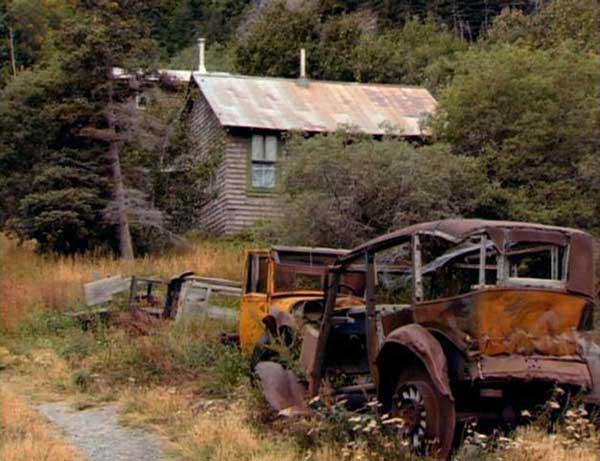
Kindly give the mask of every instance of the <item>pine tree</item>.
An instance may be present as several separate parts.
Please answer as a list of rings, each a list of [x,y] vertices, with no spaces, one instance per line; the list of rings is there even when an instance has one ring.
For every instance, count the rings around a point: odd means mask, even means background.
[[[8,199],[0,214],[7,227],[21,238],[36,238],[42,250],[69,252],[85,251],[103,241],[110,244],[113,239],[107,237],[107,229],[116,227],[122,257],[133,257],[129,225],[127,184],[121,168],[121,148],[136,138],[135,123],[123,108],[131,104],[135,90],[127,81],[123,86],[112,79],[113,67],[120,66],[131,69],[147,66],[154,55],[152,42],[148,37],[148,29],[138,14],[146,2],[120,2],[97,0],[76,2],[74,15],[63,21],[60,33],[54,34],[52,54],[35,72],[25,71],[5,88],[5,97],[0,104],[0,164],[3,174],[0,179],[0,195]],[[73,159],[72,150],[78,151],[78,167],[63,165],[66,158]],[[112,217],[115,203],[118,211],[116,221]],[[88,183],[92,170],[96,179]],[[21,193],[14,193],[13,186],[20,188]],[[87,180],[77,180],[78,176]]]

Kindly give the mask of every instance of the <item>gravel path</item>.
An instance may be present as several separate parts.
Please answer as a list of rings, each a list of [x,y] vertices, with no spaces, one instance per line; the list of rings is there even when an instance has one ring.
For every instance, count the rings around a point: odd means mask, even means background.
[[[90,461],[161,461],[161,450],[157,441],[146,432],[121,427],[118,422],[118,409],[114,406],[110,405],[79,411],[72,409],[64,402],[42,404],[36,408],[52,422],[64,430],[74,445],[80,449],[88,456]]]

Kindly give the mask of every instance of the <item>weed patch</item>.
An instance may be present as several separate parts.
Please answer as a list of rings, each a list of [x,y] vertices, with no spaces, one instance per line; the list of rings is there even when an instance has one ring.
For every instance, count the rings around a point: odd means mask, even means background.
[[[18,396],[6,386],[0,386],[0,459],[4,461],[45,461],[49,460],[78,461],[83,459],[82,455],[65,441],[34,411],[29,407],[24,399]]]

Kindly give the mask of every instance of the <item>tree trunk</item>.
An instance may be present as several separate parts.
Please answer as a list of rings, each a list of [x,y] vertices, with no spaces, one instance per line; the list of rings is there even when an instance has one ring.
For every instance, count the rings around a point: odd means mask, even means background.
[[[17,74],[16,61],[14,43],[14,38],[12,26],[8,26],[8,30],[9,38],[8,37],[9,44],[11,63],[13,77],[16,77]]]
[[[124,259],[132,260],[134,256],[125,197],[125,192],[120,161],[120,150],[122,142],[115,139],[110,142],[109,155],[111,161],[114,192],[114,199],[117,210],[119,244],[121,257]],[[116,133],[116,127],[113,100],[113,91],[112,76],[111,74],[108,86],[109,97],[108,112],[108,122],[110,130]]]
[[[596,12],[597,44],[596,50],[597,56],[596,55],[597,69],[597,83],[596,94],[597,98],[596,115],[596,151],[597,159],[600,158],[600,10],[596,8]],[[597,6],[600,7],[600,1],[596,0]]]

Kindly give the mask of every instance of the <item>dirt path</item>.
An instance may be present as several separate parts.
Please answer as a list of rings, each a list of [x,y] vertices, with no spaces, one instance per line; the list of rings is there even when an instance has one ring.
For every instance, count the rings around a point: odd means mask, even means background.
[[[121,427],[118,422],[118,411],[116,406],[110,405],[79,411],[73,409],[63,402],[49,403],[38,406],[37,410],[47,417],[53,423],[63,429],[73,444],[89,457],[89,461],[158,461],[162,459],[162,452],[157,441],[146,432]]]

